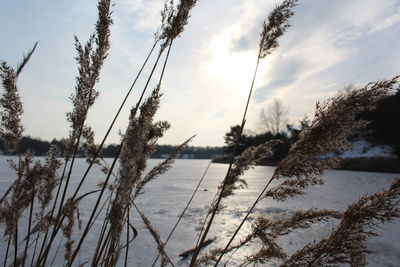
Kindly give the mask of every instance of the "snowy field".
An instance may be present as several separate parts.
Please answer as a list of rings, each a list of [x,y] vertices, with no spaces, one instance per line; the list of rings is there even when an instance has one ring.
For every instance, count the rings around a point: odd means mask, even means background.
[[[329,171],[326,175],[326,185],[313,187],[309,190],[307,196],[282,203],[271,201],[263,201],[257,206],[254,217],[260,214],[271,218],[288,216],[295,211],[301,209],[308,209],[312,207],[338,209],[342,210],[365,194],[387,187],[398,174],[357,172],[347,171]],[[181,213],[208,164],[209,160],[177,160],[172,169],[165,175],[146,187],[145,194],[139,197],[136,202],[138,207],[150,220],[155,228],[160,232],[161,238],[165,239]],[[227,164],[212,164],[192,203],[166,248],[168,255],[179,267],[188,265],[188,259],[182,261],[178,255],[185,250],[192,248],[195,244],[202,221],[219,184],[227,169]],[[245,176],[249,185],[246,189],[238,190],[236,194],[226,199],[223,203],[226,207],[217,218],[209,234],[210,238],[217,237],[216,241],[206,248],[224,245],[251,204],[273,172],[273,167],[260,166],[247,172]],[[400,266],[400,223],[397,221],[391,224],[387,224],[378,230],[382,236],[372,238],[368,243],[368,247],[376,253],[368,255],[369,266]],[[139,233],[130,249],[129,256],[130,266],[150,266],[156,256],[156,246],[154,241],[143,225],[137,214],[133,211],[130,218]],[[281,243],[289,252],[293,252],[301,246],[327,235],[330,229],[336,225],[335,221],[315,224],[311,229],[303,229],[297,234],[288,235]],[[101,225],[100,218],[87,238],[76,261],[76,266],[91,260]],[[6,157],[1,156],[0,161],[0,194],[4,192],[12,181],[14,176],[6,164]],[[81,202],[80,207],[81,218],[84,225],[89,216],[96,196],[92,195]],[[86,192],[95,188],[104,178],[99,170],[93,170],[82,191]],[[244,256],[248,255],[253,249],[249,246],[235,253],[227,266],[236,266]],[[86,163],[83,159],[79,159],[74,174],[72,188],[77,184],[80,174],[84,171]],[[49,259],[48,266],[62,266],[64,262],[63,256],[61,252],[54,258]],[[6,243],[2,242],[0,246],[0,259],[4,258]],[[240,233],[237,240],[246,235],[250,225],[246,225]],[[54,255],[59,243],[63,246],[64,240],[57,240],[52,249]],[[153,166],[160,160],[149,160],[149,167]],[[75,237],[79,236],[81,230],[75,229]],[[26,225],[26,221],[22,220],[20,225]]]

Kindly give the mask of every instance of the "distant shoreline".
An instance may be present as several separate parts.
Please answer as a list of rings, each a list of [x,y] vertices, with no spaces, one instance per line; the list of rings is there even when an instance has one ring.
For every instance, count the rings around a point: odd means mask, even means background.
[[[368,158],[362,157],[358,158],[349,158],[341,159],[339,166],[334,169],[341,170],[361,171],[370,172],[377,172],[396,173],[400,173],[400,158],[372,157]],[[273,160],[264,159],[257,165],[262,166],[277,166],[278,162],[279,161]],[[225,164],[229,163],[229,157],[222,157],[218,158],[212,160],[213,163],[218,163]]]

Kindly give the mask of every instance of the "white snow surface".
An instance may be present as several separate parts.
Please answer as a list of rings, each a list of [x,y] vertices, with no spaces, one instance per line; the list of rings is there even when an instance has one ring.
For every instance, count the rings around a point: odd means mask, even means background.
[[[389,158],[396,157],[393,152],[392,146],[386,145],[373,146],[367,141],[363,140],[359,140],[352,143],[352,149],[341,154],[340,157],[343,158],[365,158],[382,157]]]
[[[388,187],[397,174],[344,171],[335,170],[327,172],[325,176],[326,183],[322,186],[316,186],[309,189],[306,196],[283,202],[264,200],[256,208],[252,217],[265,216],[272,219],[286,217],[298,210],[305,210],[312,207],[345,210],[347,206],[362,196]],[[146,193],[137,199],[136,203],[140,210],[149,218],[153,225],[159,232],[162,240],[165,240],[188,200],[209,162],[208,160],[177,160],[169,172],[146,187]],[[212,164],[193,201],[166,247],[166,251],[176,266],[188,266],[189,259],[182,260],[178,255],[183,251],[194,247],[204,217],[219,184],[227,170],[227,164]],[[248,183],[248,188],[239,190],[222,202],[227,207],[221,211],[210,231],[209,238],[217,237],[216,241],[207,247],[207,249],[224,246],[251,205],[270,177],[274,167],[260,166],[246,172],[244,176]],[[368,255],[369,266],[400,266],[400,221],[396,219],[393,223],[385,224],[377,231],[381,236],[371,238],[366,245],[375,252]],[[131,246],[129,253],[129,266],[150,266],[157,255],[156,243],[146,229],[137,213],[132,210],[130,219],[139,233]],[[318,223],[282,238],[279,242],[289,254],[307,244],[328,236],[332,228],[339,224],[335,219],[324,223]],[[91,260],[97,242],[104,213],[95,224],[78,255],[75,266]],[[6,157],[0,155],[0,194],[3,194],[14,177],[6,162]],[[83,226],[89,217],[97,195],[91,195],[80,202],[80,212]],[[235,252],[226,266],[238,266],[244,257],[257,251],[254,246],[247,246]],[[82,193],[92,190],[105,176],[96,168],[83,186]],[[72,180],[71,190],[76,186],[86,166],[84,159],[78,159]],[[47,266],[64,266],[63,252],[47,261]],[[251,228],[250,223],[246,223],[238,235],[237,240],[244,238]],[[65,241],[58,239],[54,244],[50,254],[54,255],[60,243],[62,252]],[[0,259],[4,259],[6,244],[4,237],[0,247]],[[149,167],[154,166],[160,160],[149,160]],[[82,231],[76,228],[74,234],[75,238],[79,237]],[[25,218],[20,221],[21,230],[27,222]],[[123,266],[123,255],[121,255],[119,266]],[[264,266],[276,266],[275,262]],[[0,225],[1,231],[5,227]],[[23,236],[22,229],[19,236]]]

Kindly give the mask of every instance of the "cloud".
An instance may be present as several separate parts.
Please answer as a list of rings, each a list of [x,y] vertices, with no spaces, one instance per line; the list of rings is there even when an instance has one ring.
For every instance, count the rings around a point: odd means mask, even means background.
[[[326,99],[349,83],[359,85],[394,75],[400,68],[400,51],[398,47],[400,32],[400,0],[368,0],[334,1],[309,0],[299,2],[287,33],[279,40],[281,46],[260,63],[246,124],[249,129],[256,129],[260,109],[267,107],[272,99],[279,98],[289,107],[290,122],[296,122],[306,114],[310,116],[314,110],[316,101]],[[189,23],[181,37],[174,44],[162,88],[164,94],[157,118],[170,121],[172,126],[161,142],[175,144],[180,143],[193,134],[199,134],[193,143],[199,145],[222,145],[225,132],[232,126],[240,122],[254,71],[262,22],[279,0],[271,1],[256,0],[204,1],[200,0],[193,10]],[[10,42],[0,44],[2,51],[15,62],[19,61],[20,55],[33,40],[40,39],[40,46],[29,65],[33,75],[24,72],[22,88],[26,88],[26,108],[27,133],[40,137],[43,127],[34,126],[35,118],[43,116],[30,95],[42,91],[40,107],[64,107],[49,120],[56,130],[48,130],[43,137],[60,137],[62,129],[67,135],[67,126],[64,121],[64,113],[71,108],[67,97],[73,91],[76,69],[71,35],[75,33],[85,41],[93,29],[93,23],[96,18],[95,4],[82,0],[75,2],[61,0],[54,4],[35,2],[36,8],[20,14],[21,5],[16,2],[0,12],[0,22],[4,23],[16,14],[20,16],[13,29],[3,28],[4,39]],[[98,86],[102,95],[88,118],[100,137],[105,131],[126,91],[152,44],[154,32],[160,24],[160,12],[163,6],[163,0],[120,0],[113,9],[112,47]],[[125,129],[130,106],[136,101],[145,79],[140,80],[115,128]],[[61,104],[62,100],[44,96],[52,89],[57,96],[65,96],[65,105]],[[31,26],[25,35],[19,36],[14,33],[26,29],[26,25]],[[71,18],[71,23],[61,23],[62,18]],[[108,142],[118,142],[119,137],[115,136]],[[147,67],[144,72],[148,74],[152,67]],[[54,17],[58,23],[55,28]]]
[[[292,21],[293,25],[280,41],[280,47],[264,60],[260,66],[252,102],[250,107],[247,126],[251,128],[257,124],[260,109],[265,108],[272,99],[278,98],[290,107],[291,122],[295,122],[305,115],[312,115],[315,107],[315,102],[336,94],[337,90],[349,83],[361,84],[389,74],[388,67],[378,73],[376,66],[371,66],[372,61],[388,63],[395,53],[383,48],[373,54],[377,45],[371,39],[380,43],[381,37],[371,35],[376,31],[381,31],[395,25],[397,18],[389,12],[397,1],[389,1],[378,8],[373,1],[331,2],[327,5],[324,1],[308,1],[297,5]],[[235,19],[225,23],[225,27],[213,31],[208,38],[203,39],[202,52],[203,58],[196,61],[200,66],[203,82],[207,86],[207,90],[201,89],[205,94],[209,93],[215,96],[207,102],[208,107],[219,112],[210,112],[203,110],[198,112],[209,116],[196,115],[196,125],[203,125],[207,128],[219,129],[229,130],[229,125],[237,124],[241,116],[253,73],[262,20],[266,15],[265,10],[271,10],[274,4],[257,1],[247,1],[235,7]],[[398,41],[398,37],[392,37],[387,40],[386,48]],[[356,17],[354,8],[358,8]],[[397,63],[389,63],[390,67]]]
[[[394,25],[398,25],[400,22],[400,15],[398,12],[397,14],[393,14],[379,22],[378,24],[372,27],[369,31],[370,34],[385,30],[386,29]]]
[[[160,24],[161,18],[160,12],[163,7],[164,1],[162,0],[121,0],[120,4],[127,14],[125,17],[127,23],[130,23],[132,28],[142,31],[152,30],[155,31]]]

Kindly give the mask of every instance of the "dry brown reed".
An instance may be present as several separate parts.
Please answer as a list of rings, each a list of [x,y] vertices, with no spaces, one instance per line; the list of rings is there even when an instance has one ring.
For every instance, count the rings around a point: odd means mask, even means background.
[[[347,137],[356,130],[366,125],[365,121],[358,120],[358,116],[362,111],[373,109],[378,100],[386,96],[398,82],[399,76],[390,79],[368,84],[364,87],[344,93],[321,104],[317,104],[317,108],[315,118],[310,128],[301,135],[300,139],[291,149],[288,154],[277,167],[273,175],[240,224],[224,249],[215,249],[197,261],[198,248],[191,261],[191,266],[203,263],[210,264],[214,262],[216,266],[227,252],[241,247],[256,237],[262,241],[262,248],[256,253],[248,257],[245,264],[252,262],[257,263],[264,263],[272,257],[283,259],[287,256],[274,240],[281,230],[277,229],[266,233],[267,226],[262,219],[258,220],[253,232],[235,246],[229,246],[257,203],[264,197],[271,197],[276,200],[283,201],[290,197],[294,197],[304,194],[304,189],[314,185],[323,183],[322,176],[324,170],[334,167],[337,161],[336,157],[329,157],[326,153],[339,153],[351,148]],[[261,36],[259,58],[267,56],[272,50],[278,46],[277,38],[281,36],[289,26],[288,20],[293,14],[292,8],[296,5],[296,1],[286,1],[273,10],[264,24]],[[332,214],[333,212],[312,210],[306,213],[298,212],[291,218],[290,222],[301,222],[301,216],[313,214],[319,220],[326,217],[338,217],[338,213]],[[272,181],[278,179],[284,180],[277,187],[267,190]],[[202,237],[203,241],[212,223],[212,216]],[[220,209],[218,200],[213,207],[213,214]],[[225,179],[220,189],[223,193],[227,184]],[[281,220],[278,224],[285,225]],[[359,260],[365,259],[362,255]],[[227,174],[231,171],[231,166]]]
[[[165,160],[158,164],[151,170],[146,174],[146,176],[137,183],[135,191],[132,197],[132,199],[134,199],[141,194],[145,193],[144,192],[143,190],[145,185],[160,176],[166,173],[172,166],[175,160],[182,152],[187,146],[188,144],[195,136],[192,136],[187,140],[176,148],[174,152],[168,156]]]
[[[392,221],[395,217],[400,217],[400,177],[397,177],[388,189],[369,195],[363,197],[349,206],[345,212],[339,226],[335,228],[329,236],[316,243],[307,245],[293,254],[282,262],[281,266],[335,266],[341,263],[347,263],[353,266],[366,266],[365,254],[370,252],[365,243],[368,237],[376,234],[375,230],[383,223]]]
[[[70,157],[74,152],[76,143],[80,141],[81,135],[90,143],[93,132],[90,127],[84,125],[89,108],[92,107],[99,93],[94,87],[99,80],[100,71],[108,54],[110,46],[110,27],[112,23],[110,7],[110,0],[103,0],[98,2],[98,12],[99,16],[96,25],[96,31],[92,35],[84,46],[79,41],[75,35],[75,46],[77,54],[76,59],[78,66],[78,75],[76,79],[75,93],[70,98],[73,104],[73,110],[67,114],[67,119],[70,123],[71,127],[66,158]]]
[[[19,145],[23,132],[21,121],[23,109],[17,86],[17,78],[33,54],[36,44],[15,70],[4,61],[0,62],[0,75],[5,92],[0,100],[0,137],[7,142],[9,151],[17,153],[19,159],[9,163],[17,178],[0,201],[0,223],[5,224],[4,231],[8,244],[4,263],[6,267],[10,245],[14,245],[14,266],[24,265],[30,253],[30,236],[37,233],[36,244],[41,240],[42,245],[37,257],[32,256],[32,265],[45,266],[50,249],[60,228],[66,240],[64,254],[68,266],[72,265],[83,242],[98,216],[94,217],[116,162],[120,160],[120,169],[116,178],[110,205],[97,246],[92,265],[100,263],[106,266],[117,266],[121,249],[126,247],[125,263],[126,267],[129,245],[137,234],[130,222],[130,209],[137,197],[144,193],[144,186],[166,172],[183,149],[194,137],[189,138],[168,158],[144,175],[148,159],[155,149],[157,141],[170,126],[166,121],[154,122],[154,117],[160,104],[160,88],[173,40],[180,36],[188,22],[192,8],[196,5],[197,0],[182,0],[176,5],[173,0],[166,0],[162,14],[162,24],[156,36],[154,46],[124,100],[101,144],[97,147],[94,142],[94,131],[86,123],[88,112],[99,95],[95,87],[99,80],[100,72],[110,48],[111,0],[99,0],[98,5],[98,19],[94,33],[83,46],[75,36],[76,59],[78,66],[75,91],[71,98],[73,109],[67,115],[70,129],[63,172],[60,179],[58,170],[63,163],[59,160],[60,152],[56,147],[51,147],[43,163],[34,159],[34,153],[30,151],[22,155]],[[231,243],[253,209],[263,197],[281,201],[303,195],[308,187],[323,183],[322,175],[324,171],[336,165],[336,156],[328,157],[326,153],[338,153],[350,148],[348,136],[356,130],[366,125],[365,121],[358,120],[359,113],[374,108],[376,102],[385,96],[399,83],[400,75],[391,79],[370,83],[363,87],[350,90],[317,105],[314,119],[309,129],[301,134],[300,139],[276,168],[273,175],[250,209],[225,248],[215,248],[197,260],[215,216],[222,207],[220,202],[246,184],[243,174],[258,163],[279,141],[273,141],[247,149],[236,159],[233,154],[226,177],[219,187],[216,199],[209,211],[211,215],[189,265],[217,265],[223,256],[246,245],[252,244],[254,253],[243,259],[243,264],[265,264],[275,259],[283,266],[335,266],[340,263],[347,263],[354,267],[367,265],[365,254],[369,252],[365,242],[379,225],[400,216],[400,178],[396,178],[390,187],[386,190],[363,197],[348,207],[345,212],[313,208],[306,211],[297,211],[287,218],[279,219],[268,219],[262,216],[253,220],[251,230],[244,239],[231,246]],[[122,138],[120,150],[111,167],[107,167],[107,177],[102,184],[102,189],[76,196],[92,165],[101,162],[100,151],[138,77],[158,41],[162,41],[159,54],[137,104],[132,108],[127,129]],[[278,40],[288,28],[297,0],[286,0],[271,12],[263,24],[256,66],[246,105],[236,146],[245,126],[247,112],[260,60],[264,58],[279,46]],[[279,243],[280,238],[316,223],[337,219],[338,224],[327,237],[306,246],[289,255]],[[73,232],[79,219],[79,201],[88,195],[100,192],[89,220],[78,243],[74,248]],[[88,155],[90,164],[72,197],[65,199],[69,181],[78,149],[84,149]],[[161,265],[173,264],[166,252],[164,243],[146,216],[137,209],[139,214],[154,240],[162,257]],[[165,47],[168,51],[158,84],[149,97],[142,103],[142,99]],[[24,250],[18,249],[19,220],[28,209],[29,220]],[[57,186],[60,193],[64,176],[67,180],[60,200],[53,198],[53,191]],[[123,246],[121,236],[125,223],[127,227],[127,241]],[[269,187],[273,179],[280,183],[273,188]],[[54,209],[59,200],[59,212],[55,216]],[[39,207],[38,212],[33,213],[35,200]],[[50,227],[54,228],[48,241],[47,236]],[[133,238],[129,238],[130,230],[136,233]],[[53,209],[49,211],[49,203],[53,203]],[[66,164],[71,161],[68,169]]]
[[[17,152],[19,149],[19,145],[22,135],[24,129],[21,123],[21,117],[23,113],[23,108],[17,85],[17,78],[29,60],[36,49],[37,43],[35,43],[34,47],[29,51],[17,68],[17,70],[8,65],[6,61],[1,61],[0,72],[0,76],[4,90],[5,90],[0,100],[1,109],[0,113],[1,119],[1,125],[0,132],[1,138],[7,143],[9,152]]]
[[[162,137],[164,131],[169,128],[169,124],[165,121],[153,122],[153,118],[159,106],[161,95],[159,91],[160,87],[156,87],[153,91],[151,96],[141,105],[139,118],[131,117],[134,113],[132,111],[129,125],[125,134],[120,156],[120,164],[121,164],[116,192],[108,217],[110,221],[111,239],[109,254],[113,254],[113,260],[108,263],[115,265],[118,257],[113,253],[118,249],[120,235],[122,231],[126,213],[130,206],[132,199],[132,192],[137,185],[143,183],[142,174],[146,167],[147,160],[155,149],[155,145],[158,138]]]
[[[180,36],[180,35],[184,30],[185,26],[188,24],[188,20],[190,16],[190,12],[192,8],[196,5],[197,0],[181,0],[175,8],[174,0],[166,0],[162,14],[162,26],[160,30],[159,37],[160,40],[163,39],[166,41],[162,45],[162,47],[166,47],[170,42]]]
[[[217,264],[223,255],[230,249],[229,246],[249,215],[257,204],[262,198],[269,197],[275,200],[281,201],[303,195],[305,189],[311,186],[319,184],[323,184],[322,176],[325,170],[333,167],[338,159],[326,155],[330,152],[342,152],[351,148],[348,138],[354,131],[366,125],[365,121],[357,120],[359,114],[364,111],[374,108],[378,100],[384,97],[397,86],[399,79],[399,75],[394,78],[367,84],[366,86],[348,91],[330,99],[321,104],[317,104],[317,108],[314,119],[309,128],[301,134],[299,139],[293,146],[286,157],[279,163],[272,176],[232,236],[225,249],[216,252],[220,254]],[[259,252],[248,259],[254,262],[258,259],[265,262],[267,256],[273,257],[272,251],[277,252],[276,245],[267,246],[266,242],[263,242],[263,247]],[[272,189],[268,187],[274,179],[282,182]],[[270,238],[274,236],[273,232],[266,235]],[[291,220],[297,220],[296,213]],[[275,233],[280,233],[276,228]],[[270,252],[266,253],[268,249]]]
[[[367,122],[357,118],[361,112],[373,109],[378,101],[384,97],[395,88],[399,81],[399,75],[390,79],[367,84],[366,86],[348,91],[328,100],[321,104],[317,102],[317,106],[314,119],[309,129],[303,132],[298,140],[290,150],[288,154],[278,165],[274,172],[272,179],[282,179],[284,180],[278,187],[268,190],[265,195],[281,201],[287,198],[302,195],[305,189],[310,186],[323,183],[322,179],[322,175],[325,170],[335,167],[338,163],[338,159],[334,153],[339,153],[347,150],[351,148],[351,144],[348,139],[349,135],[353,133],[357,130],[365,126]],[[328,153],[333,153],[333,156],[327,156]]]
[[[232,167],[230,172],[229,172],[225,181],[226,184],[223,191],[220,193],[223,198],[233,194],[235,190],[240,188],[247,187],[246,179],[240,178],[248,169],[253,168],[257,165],[262,158],[273,154],[271,148],[282,142],[279,140],[273,140],[263,144],[249,147],[242,152],[239,158],[235,159]],[[220,185],[219,188],[222,189],[223,185]]]
[[[231,158],[230,164],[226,175],[219,190],[218,195],[209,212],[211,215],[206,227],[199,240],[200,240],[196,250],[194,253],[189,266],[195,266],[200,249],[205,241],[216,214],[220,210],[221,206],[220,203],[226,191],[226,188],[230,186],[228,180],[234,161],[234,157],[238,148],[240,138],[244,129],[246,121],[246,117],[257,73],[260,60],[268,55],[273,49],[279,47],[278,38],[282,36],[289,26],[289,19],[294,15],[293,9],[297,1],[295,0],[285,0],[282,4],[276,7],[269,15],[263,24],[263,29],[260,37],[259,50],[256,65],[245,108],[242,119],[240,130],[235,141],[235,148]],[[247,155],[251,157],[251,154]]]
[[[161,239],[158,231],[154,228],[149,220],[143,213],[139,211],[135,205],[135,207],[138,213],[142,219],[146,228],[150,233],[157,244],[157,247],[158,251],[161,255],[161,266],[166,266],[169,262],[173,267],[174,265],[171,260],[167,254],[165,250],[165,244]]]
[[[167,38],[162,46],[159,54],[140,97],[136,105],[132,110],[130,119],[134,120],[135,118],[145,92],[162,53],[166,47],[168,47],[168,51],[161,74],[158,87],[160,86],[166,66],[173,39],[179,36],[179,35],[183,30],[189,16],[190,9],[195,5],[193,4],[187,4],[191,1],[181,1],[175,12],[173,6],[173,2],[171,2],[170,13],[169,19],[164,19],[166,23],[163,28],[168,27],[168,31],[175,29],[175,31],[176,35],[171,34],[161,38]],[[77,252],[79,249],[91,226],[95,214],[105,189],[106,188],[117,159],[122,151],[125,141],[125,136],[121,143],[121,148],[114,160],[110,168],[102,189],[99,196],[83,234],[68,264],[71,265],[76,256]],[[114,243],[110,247],[108,255],[112,255],[111,262],[118,258],[117,245],[119,241]],[[129,202],[125,203],[121,202],[122,206],[128,206]],[[125,195],[122,199],[126,201],[130,200]],[[157,126],[162,128],[166,128],[166,124]],[[166,10],[163,14],[164,18],[166,18]],[[120,198],[117,191],[116,199]],[[123,104],[125,103],[126,97],[120,108],[121,109]],[[85,178],[89,168],[88,169],[84,176]],[[176,23],[177,19],[181,23]],[[113,124],[112,124],[109,129],[110,131]],[[179,30],[175,28],[179,26]],[[156,43],[160,40],[156,39]],[[115,213],[118,209],[114,209]],[[174,25],[169,25],[174,22]],[[118,112],[116,116],[120,113]],[[104,141],[106,137],[102,140]]]
[[[263,24],[263,29],[260,35],[260,42],[259,46],[260,48],[259,57],[263,58],[272,52],[272,50],[279,47],[278,38],[282,36],[286,30],[290,27],[289,20],[294,14],[293,10],[298,0],[285,0],[270,13],[267,19]]]
[[[67,120],[70,124],[69,138],[66,143],[67,150],[64,155],[65,161],[64,169],[54,203],[57,203],[64,177],[66,179],[60,201],[56,220],[50,238],[47,243],[47,231],[44,237],[39,255],[37,264],[45,265],[50,247],[56,236],[66,215],[61,213],[64,209],[64,204],[69,183],[78,149],[82,146],[83,149],[90,149],[88,155],[92,154],[93,146],[94,134],[91,128],[85,124],[89,109],[93,106],[95,100],[99,95],[98,91],[94,88],[99,79],[100,71],[107,56],[110,45],[109,41],[110,35],[110,27],[112,23],[110,7],[110,0],[99,0],[97,4],[98,12],[98,19],[95,26],[95,31],[83,47],[75,35],[75,46],[77,53],[76,59],[78,66],[78,73],[76,80],[75,93],[70,96],[73,106],[73,110],[67,114]],[[68,171],[66,174],[67,164],[70,159],[71,161]],[[53,216],[56,205],[54,205],[50,215]]]

